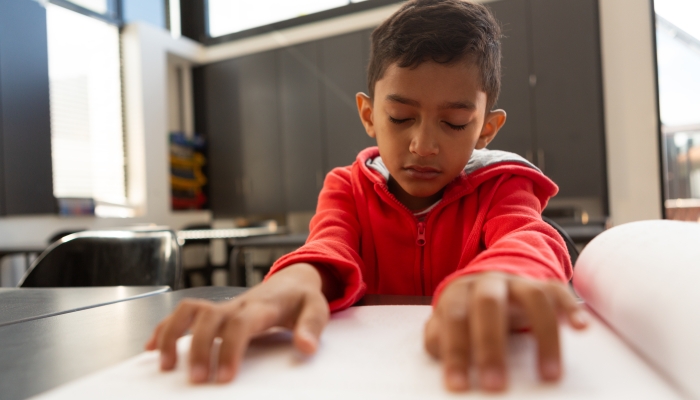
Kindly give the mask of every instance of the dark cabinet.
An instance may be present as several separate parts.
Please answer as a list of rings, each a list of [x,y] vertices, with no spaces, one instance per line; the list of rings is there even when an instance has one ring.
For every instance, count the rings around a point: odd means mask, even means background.
[[[605,189],[603,104],[597,0],[531,0],[533,59],[533,69],[537,79],[534,89],[534,106],[537,131],[537,142],[542,159],[538,160],[547,175],[559,185],[561,197],[603,197]]]
[[[524,157],[532,159],[534,138],[533,133],[533,106],[531,100],[530,71],[531,67],[530,60],[529,30],[528,21],[525,17],[529,11],[528,0],[507,0],[494,2],[488,4],[495,16],[502,24],[503,33],[502,46],[502,88],[499,99],[495,107],[503,109],[508,113],[506,123],[489,147],[516,153]]]
[[[283,173],[286,203],[286,211],[307,211],[315,209],[318,195],[323,183],[324,173],[324,135],[322,129],[321,102],[321,82],[318,64],[318,43],[312,42],[283,49],[279,56],[279,76],[280,126],[282,139]]]
[[[293,211],[311,211],[315,209],[318,195],[326,173],[334,167],[352,164],[360,150],[376,144],[367,136],[359,120],[354,94],[367,91],[366,72],[369,50],[369,29],[348,34],[203,66],[194,70],[195,97],[195,116],[197,127],[209,137],[210,203],[216,217],[252,214],[276,214]]]
[[[375,141],[367,135],[359,118],[355,98],[357,92],[367,92],[366,72],[369,49],[369,31],[365,30],[325,39],[320,42],[322,79],[323,87],[323,118],[326,141],[326,148],[327,170],[340,166],[348,165],[354,162],[359,151],[367,147],[376,145]]]
[[[588,204],[588,213],[606,214],[606,189],[603,102],[597,0],[501,0],[487,4],[502,25],[504,36],[502,41],[503,63],[502,94],[497,106],[506,110],[508,116],[506,124],[489,148],[515,152],[529,159],[539,166],[561,188],[556,200],[560,204]]]
[[[22,0],[1,0],[0,5],[0,215],[56,213],[56,204],[53,194],[48,62],[46,20],[46,9],[38,2]]]
[[[273,51],[241,57],[238,61],[238,69],[240,76],[238,98],[240,106],[240,136],[242,171],[242,188],[245,201],[246,212],[252,214],[278,213],[285,208],[283,184],[282,153],[280,138],[279,106],[277,72],[279,51]]]
[[[208,161],[210,206],[217,217],[240,215],[245,213],[245,205],[242,186],[243,176],[240,141],[241,135],[241,112],[239,98],[239,88],[240,70],[238,60],[229,60],[193,69],[193,82],[195,87],[196,125],[198,131],[206,134],[208,139]]]

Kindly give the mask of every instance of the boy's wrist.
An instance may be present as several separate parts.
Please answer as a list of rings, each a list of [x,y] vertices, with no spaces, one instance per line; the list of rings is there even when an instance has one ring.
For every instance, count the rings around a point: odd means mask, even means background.
[[[300,281],[304,286],[308,284],[321,291],[329,302],[337,298],[342,297],[342,288],[338,280],[327,268],[308,263],[298,263],[288,266],[274,275],[280,275],[280,277],[293,277],[293,279]]]

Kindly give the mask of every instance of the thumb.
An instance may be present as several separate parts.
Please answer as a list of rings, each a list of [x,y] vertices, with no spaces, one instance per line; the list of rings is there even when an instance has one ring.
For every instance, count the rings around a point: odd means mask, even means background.
[[[309,355],[314,353],[317,349],[321,333],[328,321],[330,312],[327,302],[322,294],[318,292],[318,295],[310,295],[305,298],[294,328],[294,336],[293,340],[295,347],[303,353]]]

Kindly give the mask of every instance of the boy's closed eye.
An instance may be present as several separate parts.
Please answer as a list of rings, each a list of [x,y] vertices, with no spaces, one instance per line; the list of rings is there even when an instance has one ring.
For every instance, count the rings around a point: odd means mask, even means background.
[[[460,124],[455,124],[442,120],[444,121],[440,121],[443,123],[451,129],[460,131],[466,129],[468,123]],[[407,122],[414,120],[414,118],[400,118],[402,119],[391,117],[393,116],[389,116],[389,119],[392,123],[397,125],[401,125]]]

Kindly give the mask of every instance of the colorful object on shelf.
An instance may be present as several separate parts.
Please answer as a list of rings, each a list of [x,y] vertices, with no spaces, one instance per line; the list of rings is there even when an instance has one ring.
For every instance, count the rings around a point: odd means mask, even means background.
[[[95,216],[95,207],[96,207],[94,199],[90,198],[57,198],[58,208],[58,214],[62,216]]]
[[[202,169],[206,163],[206,159],[203,153],[205,142],[201,136],[196,135],[191,138],[187,137],[181,132],[172,132],[170,136],[170,144],[171,194],[173,210],[203,209],[207,202],[207,198],[202,188],[207,184],[207,179]]]

